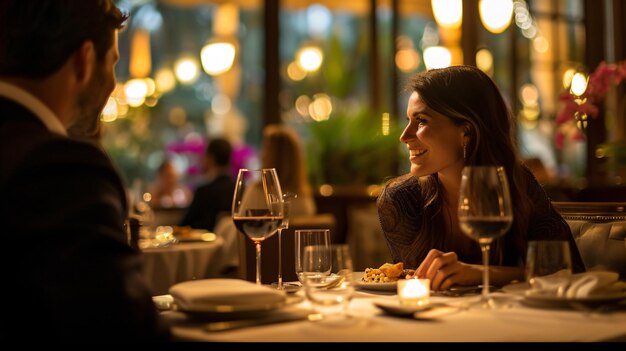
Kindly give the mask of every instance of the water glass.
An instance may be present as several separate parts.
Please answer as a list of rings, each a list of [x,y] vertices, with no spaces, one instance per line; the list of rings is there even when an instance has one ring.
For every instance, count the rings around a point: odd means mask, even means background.
[[[334,318],[338,317],[341,318],[345,317],[347,308],[354,294],[355,289],[353,279],[353,265],[348,245],[343,244],[339,245],[331,245],[330,248],[323,246],[307,246],[304,251],[303,258],[303,275],[306,298],[311,302],[319,316],[323,319]],[[329,273],[320,272],[320,267],[329,267]],[[325,265],[327,261],[330,265]]]
[[[303,276],[304,266],[304,252],[306,247],[311,246],[321,246],[329,250],[330,246],[330,229],[302,229],[295,231],[295,271],[301,284],[304,284]],[[326,274],[330,273],[330,266],[324,270],[328,270]],[[322,270],[322,266],[315,268],[318,270]],[[309,266],[309,270],[313,268]],[[318,265],[321,264],[318,260]],[[328,262],[329,266],[330,262]]]
[[[564,296],[566,288],[569,284],[572,272],[572,266],[568,241],[548,240],[542,240],[540,241],[530,241],[528,247],[526,262],[526,277],[528,282],[533,290],[560,296]]]

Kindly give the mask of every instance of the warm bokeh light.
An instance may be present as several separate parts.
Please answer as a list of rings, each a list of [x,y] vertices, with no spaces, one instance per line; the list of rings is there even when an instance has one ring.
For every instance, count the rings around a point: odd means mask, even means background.
[[[395,61],[396,65],[400,71],[405,72],[411,72],[418,68],[420,62],[420,58],[417,52],[412,48],[405,48],[398,50],[395,57]]]
[[[230,110],[232,105],[229,97],[223,94],[217,94],[212,98],[211,103],[211,108],[214,114],[223,115],[227,114]]]
[[[288,77],[294,81],[299,81],[305,78],[307,73],[303,70],[300,67],[296,62],[292,62],[287,66],[287,71]]]
[[[186,85],[191,84],[197,80],[199,73],[198,63],[196,59],[190,56],[185,56],[180,58],[175,62],[174,66],[175,74],[177,78],[181,83]]]
[[[234,3],[230,2],[225,2],[217,7],[215,11],[213,26],[214,34],[222,37],[226,37],[235,36],[238,31],[238,26],[240,22],[239,17],[239,10],[238,6]]]
[[[493,68],[493,56],[490,50],[485,48],[479,50],[476,54],[476,63],[478,68],[484,72],[491,72]]]
[[[431,0],[431,5],[433,12],[434,17],[438,25],[443,28],[459,28],[462,22],[462,0]]]
[[[323,54],[320,48],[313,46],[305,46],[298,50],[296,54],[296,61],[301,68],[307,72],[312,72],[317,71],[320,67],[322,63],[323,59]]]
[[[538,36],[533,39],[533,47],[537,52],[541,53],[545,53],[549,50],[550,45],[548,41],[545,37],[541,36]]]
[[[144,103],[146,96],[148,96],[148,87],[145,79],[131,79],[125,83],[124,87],[124,91],[128,104],[133,107],[137,107]]]
[[[486,29],[491,32],[496,34],[503,33],[511,23],[513,11],[513,0],[479,0],[479,10],[481,22]]]
[[[174,89],[176,85],[176,79],[171,69],[167,68],[160,68],[155,74],[155,81],[157,90],[162,93],[166,93]]]
[[[143,80],[146,86],[147,90],[146,96],[152,96],[156,91],[156,85],[154,80],[150,78],[144,78]]]
[[[452,57],[451,52],[447,48],[440,46],[431,46],[424,49],[424,62],[427,69],[442,68],[448,67],[451,65]]]
[[[295,107],[297,111],[300,115],[304,117],[309,116],[309,112],[308,109],[311,102],[310,98],[309,97],[305,95],[301,95],[296,99],[295,103]]]
[[[520,89],[520,94],[519,92],[520,99],[524,105],[538,105],[539,93],[538,89],[534,84],[526,83]]]
[[[118,106],[115,98],[111,97],[109,97],[105,106],[103,109],[100,119],[104,122],[111,122],[116,120],[118,115]]]
[[[321,121],[328,120],[333,108],[332,103],[330,97],[326,94],[316,94],[313,96],[313,100],[308,109],[309,115],[316,121]]]
[[[201,58],[202,66],[205,72],[210,75],[218,75],[228,71],[233,66],[236,50],[233,44],[225,42],[218,42],[214,43],[208,44],[201,49]]]
[[[584,73],[578,72],[576,72],[573,76],[572,78],[570,92],[574,95],[579,96],[583,95],[587,87],[587,77]]]
[[[138,29],[133,34],[131,43],[131,47],[129,69],[131,77],[136,78],[143,78],[149,76],[151,72],[151,60],[150,37],[148,30]]]
[[[567,89],[568,88],[571,86],[573,76],[576,74],[577,70],[573,68],[570,68],[565,71],[563,75],[563,88]]]
[[[327,197],[331,196],[334,192],[334,190],[332,186],[328,184],[324,184],[320,186],[319,191],[322,196]]]
[[[381,122],[382,122],[381,130],[383,135],[389,135],[390,129],[390,114],[385,112],[385,113],[382,114]]]

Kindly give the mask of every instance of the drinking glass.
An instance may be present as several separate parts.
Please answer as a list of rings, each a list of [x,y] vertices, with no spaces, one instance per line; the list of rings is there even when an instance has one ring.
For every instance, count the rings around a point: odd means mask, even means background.
[[[550,240],[541,240],[539,241],[530,241],[528,247],[526,262],[526,278],[532,289],[535,291],[560,297],[565,295],[565,291],[569,285],[572,273],[572,266],[568,241]]]
[[[483,266],[483,282],[481,300],[482,306],[488,309],[491,305],[489,295],[489,256],[490,246],[493,240],[505,234],[512,224],[513,214],[508,183],[504,168],[500,166],[466,166],[463,170],[460,191],[460,197],[458,207],[458,214],[460,226],[464,233],[479,243],[482,252]]]
[[[261,243],[276,232],[284,218],[282,197],[282,193],[275,168],[256,170],[240,169],[238,175],[235,188],[232,207],[232,217],[235,225],[239,231],[243,233],[254,242],[256,250],[256,283],[261,285]]]
[[[282,268],[282,230],[288,228],[289,224],[290,212],[291,200],[298,198],[296,193],[286,192],[283,195],[283,220],[277,231],[278,235],[278,281],[276,287],[277,289],[281,290],[283,289]]]
[[[353,281],[353,266],[348,245],[342,244],[328,247],[319,245],[307,246],[304,251],[303,258],[303,275],[306,298],[315,306],[315,309],[321,319],[342,319],[347,316],[346,311],[349,304],[354,294],[355,289]]]
[[[295,230],[295,271],[301,284],[304,284],[303,274],[304,268],[304,252],[306,247],[311,246],[322,246],[328,249],[330,248],[330,229],[304,229],[300,230]],[[330,273],[330,267],[328,267],[326,274]]]

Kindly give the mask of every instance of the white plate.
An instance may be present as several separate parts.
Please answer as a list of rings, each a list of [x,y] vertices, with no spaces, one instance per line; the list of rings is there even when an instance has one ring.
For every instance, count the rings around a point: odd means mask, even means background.
[[[285,300],[272,303],[258,304],[253,303],[249,304],[231,305],[196,304],[190,308],[184,309],[174,303],[175,309],[182,312],[195,315],[200,315],[205,317],[224,318],[230,318],[235,319],[243,317],[250,317],[258,315],[262,315],[281,308],[287,305],[301,302],[304,298],[301,296],[288,296]]]
[[[384,283],[373,283],[365,282],[361,279],[365,272],[353,272],[353,280],[357,288],[369,290],[382,291],[397,291],[397,281]]]

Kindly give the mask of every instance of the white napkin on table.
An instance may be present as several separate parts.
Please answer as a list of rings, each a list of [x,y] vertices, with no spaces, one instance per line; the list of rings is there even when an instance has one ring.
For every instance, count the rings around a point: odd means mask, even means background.
[[[177,305],[186,310],[193,310],[194,307],[211,305],[209,306],[222,305],[237,306],[270,304],[279,303],[286,300],[286,294],[282,291],[265,286],[238,279],[205,279],[183,282],[170,287],[169,292],[173,297]]]
[[[563,272],[558,272],[553,274],[541,277],[534,277],[533,286],[533,290],[539,292],[546,292],[550,291],[554,292],[557,296],[570,299],[609,295],[626,292],[626,282],[619,281],[619,274],[615,272],[603,271],[592,271],[581,273],[573,274],[567,278]]]
[[[582,273],[574,274],[570,284],[566,291],[565,296],[567,298],[581,298],[614,294],[626,291],[626,282],[619,281],[619,275],[617,272],[601,271],[594,271]]]

